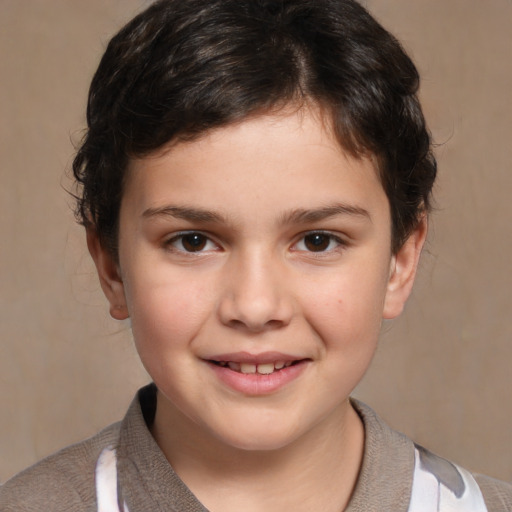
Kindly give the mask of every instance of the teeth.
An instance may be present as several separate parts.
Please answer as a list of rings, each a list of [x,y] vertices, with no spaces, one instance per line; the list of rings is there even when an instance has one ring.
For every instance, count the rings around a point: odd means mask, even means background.
[[[240,365],[240,369],[241,373],[246,374],[252,374],[256,373],[256,365],[254,364],[241,363]]]
[[[272,374],[274,371],[274,363],[269,363],[265,364],[259,364],[257,367],[257,372],[260,374],[269,375],[267,374]]]
[[[217,363],[223,367],[229,367],[233,371],[240,372],[244,374],[252,374],[269,375],[273,373],[274,371],[289,367],[292,365],[292,361],[286,361],[288,362],[281,361],[266,363],[258,364],[258,365],[250,363],[242,363],[231,361],[221,361]]]

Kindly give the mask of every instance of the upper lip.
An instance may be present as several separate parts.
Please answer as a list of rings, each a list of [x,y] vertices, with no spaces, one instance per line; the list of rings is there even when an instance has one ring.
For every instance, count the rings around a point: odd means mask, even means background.
[[[204,358],[206,360],[218,362],[233,362],[249,364],[260,364],[273,363],[278,361],[281,362],[291,362],[306,359],[304,357],[281,353],[272,351],[273,352],[266,352],[255,354],[247,352],[241,352],[220,354]]]

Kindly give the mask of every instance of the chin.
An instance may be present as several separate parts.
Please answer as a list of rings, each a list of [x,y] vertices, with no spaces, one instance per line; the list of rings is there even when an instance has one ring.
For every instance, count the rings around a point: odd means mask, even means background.
[[[234,424],[229,431],[223,435],[218,433],[216,437],[224,444],[236,449],[249,452],[264,451],[274,451],[282,449],[288,446],[300,437],[300,433],[293,429],[285,430],[281,424],[277,430],[268,428],[262,425],[259,429],[255,424],[247,425],[236,425]]]

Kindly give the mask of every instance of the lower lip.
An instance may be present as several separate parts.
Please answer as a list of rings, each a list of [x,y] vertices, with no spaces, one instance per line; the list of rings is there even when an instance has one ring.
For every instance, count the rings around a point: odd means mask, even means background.
[[[300,376],[305,370],[309,362],[305,360],[291,366],[275,371],[271,374],[266,375],[257,373],[251,374],[246,374],[234,371],[227,367],[222,367],[208,361],[208,363],[219,379],[229,387],[238,392],[248,395],[256,396],[259,395],[267,395],[276,392]]]

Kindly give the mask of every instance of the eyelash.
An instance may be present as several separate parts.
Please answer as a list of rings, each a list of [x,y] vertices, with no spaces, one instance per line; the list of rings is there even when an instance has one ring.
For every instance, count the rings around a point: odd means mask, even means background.
[[[292,246],[294,251],[305,252],[320,257],[325,254],[329,254],[336,250],[348,246],[347,242],[338,236],[326,231],[310,231],[303,234]],[[199,231],[188,231],[176,234],[164,242],[165,247],[180,254],[193,255],[198,255],[207,252],[213,250],[204,248],[211,244],[217,248],[220,246],[210,238],[210,236]],[[306,247],[306,238],[317,237],[326,237],[328,246],[318,251],[310,250]],[[199,250],[188,250],[182,245],[187,237],[195,237],[199,247]],[[297,248],[301,243],[305,248]],[[181,242],[182,248],[176,246]],[[194,243],[193,239],[188,241]],[[335,246],[331,247],[334,242]]]
[[[300,239],[294,244],[294,247],[298,246],[301,243],[305,245],[307,237],[326,237],[328,242],[328,246],[324,249],[319,251],[309,250],[307,248],[303,249],[295,249],[301,251],[302,251],[316,255],[330,254],[340,248],[343,248],[347,246],[347,242],[338,236],[337,236],[332,233],[324,231],[311,231],[302,235]],[[334,243],[335,247],[328,248]]]
[[[203,233],[199,231],[188,231],[176,234],[169,239],[164,242],[164,246],[169,249],[183,254],[200,254],[207,251],[204,250],[204,246],[211,244],[218,246],[208,235]],[[200,237],[204,244],[205,245],[196,251],[192,250],[186,250],[185,248],[179,248],[175,246],[181,242],[182,247],[183,247],[183,243],[186,237],[194,237],[192,236]]]

